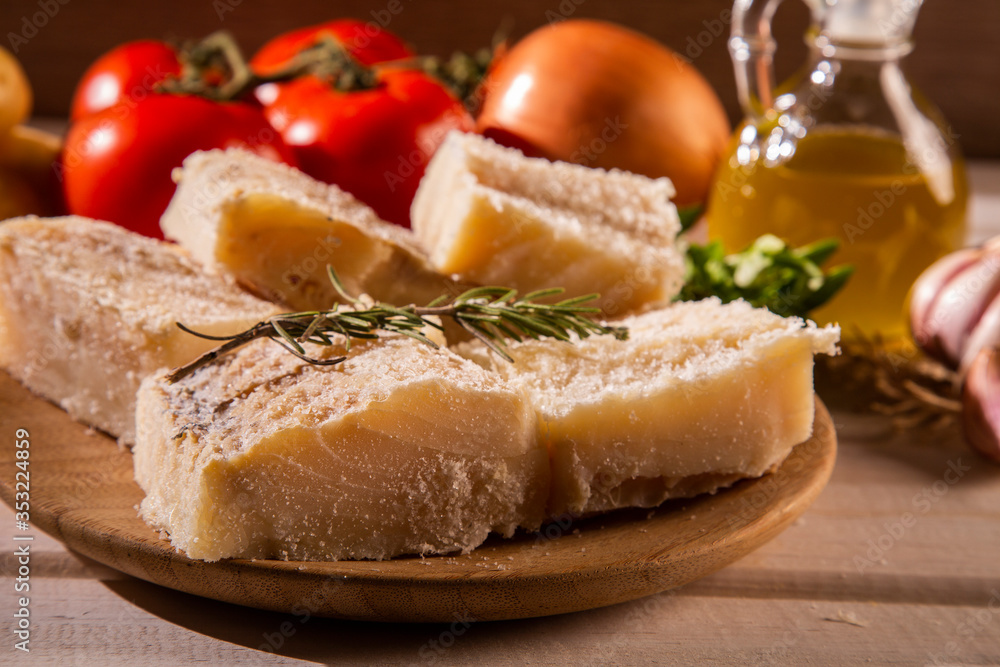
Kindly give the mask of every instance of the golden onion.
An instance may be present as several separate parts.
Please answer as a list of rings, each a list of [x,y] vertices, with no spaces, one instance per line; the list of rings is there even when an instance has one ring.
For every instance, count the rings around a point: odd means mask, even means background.
[[[680,56],[654,40],[620,26],[593,20],[568,20],[537,29],[514,46],[495,63],[484,84],[485,97],[476,129],[502,144],[520,148],[528,154],[605,168],[618,168],[653,177],[669,176],[677,190],[676,203],[681,206],[702,203],[707,197],[713,172],[726,149],[731,129],[720,100],[702,75]]]

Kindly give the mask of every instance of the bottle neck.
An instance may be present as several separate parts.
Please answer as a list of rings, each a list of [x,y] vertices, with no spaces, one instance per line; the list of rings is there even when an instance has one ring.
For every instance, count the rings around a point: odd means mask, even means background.
[[[913,51],[913,40],[908,36],[883,41],[853,40],[838,36],[830,36],[814,25],[805,35],[805,41],[814,59],[826,59],[846,61],[879,62],[889,62],[898,61]]]

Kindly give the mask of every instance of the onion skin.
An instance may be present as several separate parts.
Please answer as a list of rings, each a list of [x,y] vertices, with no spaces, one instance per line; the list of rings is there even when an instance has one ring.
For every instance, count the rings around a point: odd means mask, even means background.
[[[498,142],[520,148],[528,154],[604,168],[618,168],[655,178],[667,176],[678,191],[674,202],[681,207],[706,201],[714,170],[726,150],[732,128],[717,95],[700,73],[674,52],[643,35],[609,23],[586,20],[566,20],[534,31],[504,55],[487,77],[483,107],[477,122],[477,130]]]
[[[1000,349],[996,348],[982,349],[970,364],[963,389],[963,428],[966,440],[979,452],[994,462],[1000,463]]]

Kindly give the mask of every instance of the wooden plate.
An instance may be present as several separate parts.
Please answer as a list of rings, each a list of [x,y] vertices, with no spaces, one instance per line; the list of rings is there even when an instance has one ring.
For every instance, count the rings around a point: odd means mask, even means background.
[[[777,472],[756,480],[747,480],[713,496],[666,503],[655,510],[625,510],[590,519],[550,524],[537,534],[520,534],[510,540],[492,539],[464,557],[397,558],[389,561],[302,562],[234,560],[209,563],[187,559],[140,520],[135,510],[144,495],[133,480],[131,453],[119,449],[115,441],[70,419],[63,411],[31,393],[0,371],[0,432],[6,442],[0,454],[0,493],[7,504],[14,505],[16,464],[13,441],[17,428],[30,432],[30,522],[81,554],[133,576],[180,591],[262,609],[352,619],[385,621],[464,622],[544,616],[610,605],[676,587],[720,569],[776,536],[808,507],[827,483],[836,456],[836,437],[829,414],[818,399],[813,438],[797,447]]]

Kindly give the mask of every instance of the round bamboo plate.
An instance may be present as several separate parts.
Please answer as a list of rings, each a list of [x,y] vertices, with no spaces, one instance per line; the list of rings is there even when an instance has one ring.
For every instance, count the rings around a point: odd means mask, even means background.
[[[813,438],[797,447],[776,472],[756,480],[745,480],[718,494],[668,502],[653,510],[624,510],[591,519],[555,522],[536,533],[519,534],[509,540],[493,538],[469,554],[383,561],[293,562],[262,560],[231,560],[209,563],[187,559],[138,518],[136,508],[144,495],[133,480],[131,454],[109,438],[72,420],[62,410],[33,395],[0,371],[0,430],[9,441],[20,427],[30,432],[30,522],[81,554],[130,575],[180,591],[261,609],[351,619],[402,622],[464,622],[533,617],[583,610],[628,601],[685,584],[724,567],[776,536],[808,507],[827,483],[836,457],[836,437],[830,416],[818,398]],[[16,448],[6,445],[0,454],[0,493],[7,504],[14,505]]]

